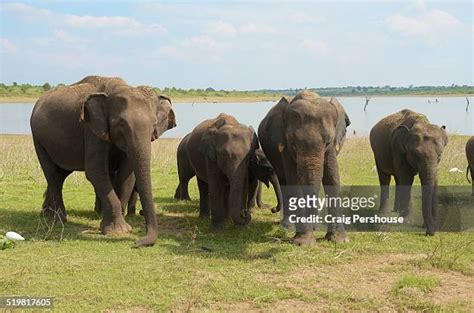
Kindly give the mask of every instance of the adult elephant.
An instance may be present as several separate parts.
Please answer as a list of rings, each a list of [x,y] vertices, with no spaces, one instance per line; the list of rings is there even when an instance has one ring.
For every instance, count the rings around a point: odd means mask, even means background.
[[[62,195],[63,182],[72,171],[85,171],[86,177],[93,185],[103,211],[100,227],[103,234],[124,233],[131,230],[131,226],[123,218],[121,201],[114,188],[110,175],[111,171],[117,171],[119,178],[118,186],[134,186],[123,182],[135,178],[146,220],[146,236],[136,242],[136,246],[149,246],[155,243],[157,235],[157,226],[151,189],[150,168],[150,160],[151,142],[159,137],[166,130],[175,127],[175,117],[169,99],[158,96],[150,87],[130,87],[122,79],[96,76],[89,76],[75,84],[55,89],[42,96],[35,105],[30,121],[35,149],[48,184],[43,205],[43,213],[66,221],[66,213]],[[122,190],[121,199],[129,199],[131,190]]]
[[[270,182],[274,189],[277,200],[277,206],[271,210],[273,212],[277,212],[281,210],[283,203],[280,187],[277,176],[270,163],[261,149],[255,149],[255,156],[250,159],[248,171],[248,183],[249,189],[248,193],[247,208],[251,210],[257,206],[261,208],[269,207],[261,201],[261,181],[268,187]],[[181,200],[190,200],[188,189],[189,182],[196,174],[189,157],[187,149],[188,142],[191,134],[187,134],[181,141],[177,150],[177,163],[179,182],[175,192],[174,198]]]
[[[468,161],[468,165],[466,171],[466,176],[469,182],[469,172],[471,176],[472,177],[470,181],[472,185],[472,196],[474,196],[474,136],[473,136],[467,141],[465,151],[466,149],[466,156]]]
[[[402,216],[407,216],[410,210],[409,206],[411,194],[411,188],[415,175],[419,174],[422,186],[422,212],[427,235],[432,235],[436,232],[437,206],[437,169],[443,150],[447,143],[447,137],[444,126],[440,127],[430,123],[424,115],[406,109],[388,116],[379,121],[370,131],[370,142],[374,155],[381,188],[380,211],[386,213],[390,212],[388,201],[391,176],[395,177],[396,187],[395,204],[394,208]]]
[[[247,224],[252,218],[247,206],[249,183],[249,168],[251,160],[256,157],[255,152],[258,147],[258,140],[253,128],[239,123],[234,117],[222,113],[214,119],[206,120],[196,126],[187,139],[185,148],[189,157],[190,164],[196,173],[200,197],[200,217],[211,216],[212,229],[217,230],[223,229],[226,217],[229,215],[237,226]]]
[[[272,108],[260,123],[258,131],[261,146],[276,172],[283,191],[284,206],[283,219],[284,225],[288,222],[290,214],[288,202],[290,196],[289,187],[296,188],[296,195],[301,196],[308,191],[318,196],[321,183],[323,183],[325,192],[330,196],[338,196],[340,183],[338,165],[336,157],[342,146],[345,138],[346,128],[350,125],[350,121],[342,105],[334,97],[329,101],[310,91],[301,91],[290,102],[284,97]],[[314,225],[297,223],[294,244],[299,245],[311,245],[315,243],[313,233]],[[344,241],[349,240],[342,224],[329,223],[326,236],[328,240]],[[328,213],[334,216],[341,215],[339,208],[330,207]],[[301,217],[306,217],[312,214],[310,210],[299,209]]]

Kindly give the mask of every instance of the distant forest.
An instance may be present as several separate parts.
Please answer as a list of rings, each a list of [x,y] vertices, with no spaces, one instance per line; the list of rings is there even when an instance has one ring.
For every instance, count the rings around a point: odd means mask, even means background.
[[[453,94],[466,95],[474,95],[474,86],[452,84],[451,86],[411,86],[405,87],[379,86],[375,87],[371,86],[366,87],[362,86],[333,87],[317,88],[285,89],[268,89],[244,91],[232,90],[216,90],[210,87],[205,89],[184,89],[172,87],[170,88],[155,88],[160,94],[164,94],[171,97],[180,98],[205,97],[241,97],[245,98],[258,97],[272,97],[285,95],[292,96],[304,89],[308,89],[316,92],[322,96],[373,96],[382,95],[386,96],[395,95],[449,95]],[[0,83],[0,97],[38,97],[47,91],[53,88],[64,84],[53,86],[47,82],[42,85],[20,84],[15,82],[11,85]]]

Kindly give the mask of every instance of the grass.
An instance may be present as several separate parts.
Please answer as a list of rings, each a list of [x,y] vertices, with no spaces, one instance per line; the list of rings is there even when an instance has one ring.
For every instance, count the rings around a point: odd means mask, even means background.
[[[144,234],[143,217],[127,218],[134,230],[129,236],[100,236],[98,229],[100,220],[93,210],[94,192],[82,173],[74,173],[65,181],[64,196],[69,219],[63,227],[46,228],[38,216],[46,185],[29,136],[0,136],[0,234],[12,229],[28,239],[14,248],[0,251],[1,276],[0,295],[54,296],[57,311],[180,311],[197,310],[211,311],[228,310],[232,311],[263,310],[296,311],[363,310],[470,311],[474,309],[472,298],[474,248],[472,232],[452,233],[439,233],[434,237],[425,237],[421,228],[416,232],[405,233],[395,232],[350,232],[351,242],[337,245],[321,240],[324,232],[316,232],[317,245],[308,248],[295,247],[289,243],[293,233],[282,230],[277,224],[278,216],[268,211],[257,210],[248,228],[238,231],[230,223],[223,234],[209,232],[209,222],[198,219],[198,191],[194,178],[190,184],[191,203],[172,199],[177,182],[175,153],[179,140],[161,139],[153,144],[152,178],[160,232],[157,244],[153,248],[131,249],[133,241]],[[339,157],[342,184],[348,185],[377,185],[377,176],[372,170],[374,164],[367,138],[350,137]],[[465,169],[467,164],[463,152],[467,136],[451,136],[439,168],[439,183],[443,185],[468,186],[463,173],[448,173],[450,167]],[[272,191],[264,189],[264,201],[275,204]]]

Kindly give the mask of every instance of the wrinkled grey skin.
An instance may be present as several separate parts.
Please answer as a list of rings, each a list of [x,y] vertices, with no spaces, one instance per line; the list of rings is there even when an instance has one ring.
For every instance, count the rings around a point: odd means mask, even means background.
[[[468,180],[472,185],[472,196],[474,196],[474,136],[467,141],[465,151],[466,149],[466,155],[468,163],[468,165],[466,171],[466,177]],[[469,173],[471,177],[469,181]]]
[[[331,196],[338,196],[340,187],[340,182],[338,165],[336,157],[342,146],[345,139],[346,129],[350,124],[350,120],[341,104],[334,98],[328,101],[309,91],[301,91],[290,101],[283,97],[268,113],[259,125],[258,134],[262,148],[276,172],[283,191],[284,208],[282,224],[287,227],[290,213],[287,206],[289,195],[283,186],[300,186],[298,197],[303,195],[303,186],[308,186],[314,194],[318,195],[322,182],[326,195]],[[295,245],[311,245],[315,243],[315,239],[313,235],[313,224],[296,225]],[[342,224],[329,224],[326,236],[327,240],[347,241],[348,239]],[[328,208],[329,212],[335,217],[341,214],[339,208]],[[311,214],[308,210],[299,216]]]
[[[268,188],[270,182],[274,189],[277,200],[277,206],[271,210],[274,212],[279,212],[282,206],[282,198],[277,176],[268,160],[261,149],[255,149],[255,157],[250,160],[248,172],[249,188],[247,208],[251,210],[258,206],[260,208],[266,208],[270,207],[261,201],[261,187],[260,183],[263,182]],[[181,141],[177,150],[177,163],[179,182],[174,197],[175,199],[186,200],[190,200],[188,189],[189,180],[195,176],[195,171],[192,166],[186,149],[190,135],[189,133]]]
[[[247,206],[248,192],[248,182],[249,164],[255,156],[255,151],[258,147],[257,137],[253,129],[240,123],[233,117],[222,113],[216,118],[204,121],[194,128],[187,140],[186,149],[190,163],[196,174],[200,196],[200,217],[211,216],[212,230],[223,230],[225,220],[229,215],[237,226],[246,225],[251,219],[251,215]]]
[[[149,87],[130,87],[122,79],[96,76],[89,76],[70,86],[57,88],[43,95],[35,104],[30,121],[35,149],[48,184],[43,205],[43,212],[66,222],[66,213],[62,196],[63,183],[67,176],[74,171],[85,171],[86,176],[93,186],[103,212],[100,227],[103,234],[129,232],[131,228],[124,218],[122,212],[122,203],[130,198],[131,188],[114,189],[114,184],[111,179],[111,171],[117,173],[115,186],[132,186],[136,183],[125,183],[135,179],[145,215],[147,229],[145,237],[136,242],[136,246],[149,246],[155,243],[157,235],[157,226],[151,189],[150,168],[150,159],[151,143],[165,131],[176,126],[175,119],[170,100],[159,96]]]
[[[370,142],[374,155],[381,188],[380,211],[386,213],[390,212],[388,201],[391,176],[395,177],[396,187],[395,204],[394,209],[402,216],[409,216],[410,210],[411,188],[415,175],[419,175],[422,186],[422,211],[427,235],[433,235],[437,227],[437,169],[443,150],[447,143],[447,137],[444,126],[440,127],[430,123],[425,116],[410,110],[406,109],[381,119],[370,131]]]

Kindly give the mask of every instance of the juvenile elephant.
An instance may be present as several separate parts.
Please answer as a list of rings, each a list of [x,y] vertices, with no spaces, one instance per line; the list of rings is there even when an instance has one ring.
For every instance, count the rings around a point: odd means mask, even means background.
[[[277,200],[277,206],[271,210],[274,212],[279,212],[282,206],[282,197],[278,179],[270,163],[261,149],[255,149],[255,157],[250,158],[248,173],[249,186],[247,208],[251,209],[257,206],[261,208],[269,207],[261,201],[261,181],[268,187],[270,182],[274,189]],[[188,183],[196,174],[194,169],[191,164],[186,148],[191,134],[187,134],[181,141],[178,147],[177,154],[177,162],[179,181],[174,197],[175,199],[186,200],[190,200],[188,189]]]
[[[211,222],[214,230],[221,230],[224,226],[225,219],[229,214],[236,225],[246,225],[251,219],[251,215],[248,209],[247,204],[249,185],[249,168],[251,160],[255,158],[255,151],[258,147],[258,139],[253,129],[238,122],[234,117],[221,113],[217,118],[206,120],[196,126],[187,139],[185,147],[190,163],[196,174],[200,196],[200,217],[211,216]]]
[[[444,126],[440,127],[430,123],[424,115],[406,109],[381,119],[370,131],[370,142],[374,155],[381,188],[380,211],[389,213],[389,206],[388,201],[391,176],[395,177],[396,186],[395,209],[402,216],[407,216],[409,212],[409,206],[411,194],[411,188],[415,175],[419,174],[422,186],[422,212],[427,235],[432,235],[436,232],[437,206],[437,167],[444,149],[447,143],[447,137]]]
[[[132,228],[123,218],[121,201],[129,201],[132,184],[123,183],[135,178],[145,215],[146,225],[146,236],[137,242],[136,246],[149,246],[155,243],[157,235],[157,226],[151,189],[150,168],[150,160],[151,142],[159,137],[166,130],[175,127],[175,117],[169,99],[158,96],[150,87],[130,87],[122,79],[96,76],[88,76],[79,82],[69,86],[57,88],[43,95],[36,103],[31,116],[30,123],[36,152],[48,184],[43,205],[43,212],[66,221],[66,214],[62,194],[63,182],[72,171],[85,171],[86,176],[93,186],[103,211],[100,227],[103,234],[129,232]],[[115,191],[110,175],[113,170],[117,172],[117,186],[130,186],[125,190]]]
[[[287,187],[298,188],[296,195],[301,196],[308,191],[318,196],[322,182],[324,186],[324,190],[328,196],[338,196],[340,183],[338,165],[336,157],[342,146],[345,138],[346,128],[350,125],[350,121],[342,105],[334,98],[328,101],[309,91],[301,91],[290,102],[284,97],[272,108],[261,122],[258,131],[261,146],[276,172],[283,191],[284,206],[283,223],[287,225],[290,214],[288,207],[288,202],[290,195]],[[294,241],[295,245],[310,245],[316,243],[313,234],[314,225],[297,223]],[[348,241],[343,225],[330,223],[325,237],[329,240]],[[341,214],[339,208],[330,207],[328,212],[335,217]],[[307,217],[311,214],[310,210],[301,209],[300,217]]]
[[[469,172],[471,176],[472,177],[470,181],[472,185],[472,196],[474,196],[474,136],[473,136],[467,141],[466,146],[466,156],[468,161],[468,165],[466,171],[466,176],[469,182]]]

